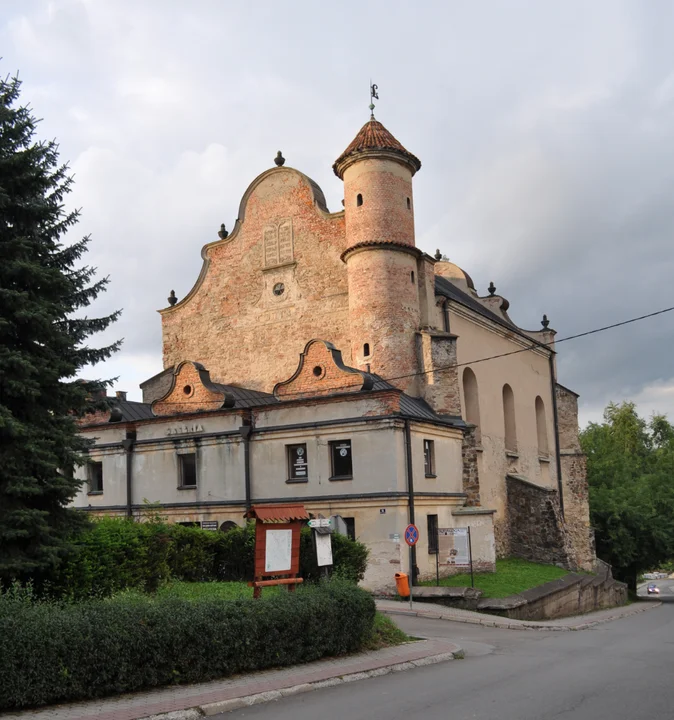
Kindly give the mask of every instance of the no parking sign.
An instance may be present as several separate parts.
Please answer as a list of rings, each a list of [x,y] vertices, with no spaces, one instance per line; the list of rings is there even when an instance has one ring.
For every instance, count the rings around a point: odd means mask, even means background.
[[[415,524],[410,524],[405,528],[404,538],[406,543],[411,547],[417,543],[419,539],[419,531]]]

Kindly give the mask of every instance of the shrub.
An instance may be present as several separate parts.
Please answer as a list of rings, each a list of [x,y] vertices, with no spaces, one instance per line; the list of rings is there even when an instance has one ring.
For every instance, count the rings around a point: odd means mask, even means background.
[[[360,582],[363,578],[366,570],[369,550],[362,542],[352,540],[346,536],[335,533],[332,537],[333,573],[339,577],[354,583]],[[303,528],[301,536],[300,555],[301,562],[300,573],[304,580],[309,582],[318,580],[322,575],[322,569],[316,564],[316,553],[313,545],[312,530],[308,528]]]
[[[40,589],[50,596],[80,599],[92,596],[108,596],[121,590],[134,588],[152,592],[168,580],[197,581],[239,581],[253,579],[255,530],[253,523],[221,533],[157,521],[140,523],[120,518],[107,518],[95,522],[92,527],[74,538],[71,553],[49,579],[49,585]],[[334,573],[355,583],[363,578],[367,564],[368,549],[363,544],[336,533],[332,538],[333,545]],[[310,528],[304,528],[301,537],[301,576],[308,582],[319,580],[322,574],[317,565]]]
[[[86,699],[169,684],[201,682],[237,673],[305,662],[358,650],[371,636],[376,610],[371,596],[352,584],[337,581],[299,588],[295,593],[280,592],[257,600],[189,599],[127,592],[110,599],[96,599],[67,604],[32,600],[29,593],[10,591],[0,596],[0,666],[3,672],[0,687],[0,710]]]

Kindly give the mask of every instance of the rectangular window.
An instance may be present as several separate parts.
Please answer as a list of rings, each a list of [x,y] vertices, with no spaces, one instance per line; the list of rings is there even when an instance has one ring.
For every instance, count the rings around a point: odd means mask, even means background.
[[[90,461],[88,464],[88,475],[89,493],[103,493],[103,466],[102,462],[94,461]]]
[[[286,446],[288,471],[288,482],[308,482],[308,477],[307,444],[295,444]]]
[[[427,515],[428,550],[429,554],[438,554],[438,516],[436,515]]]
[[[355,521],[354,517],[342,517],[342,520],[345,522],[347,530],[347,536],[352,540],[356,540]]]
[[[435,468],[435,464],[434,441],[426,439],[423,441],[424,453],[424,459],[425,473],[426,477],[436,477]]]
[[[331,480],[348,479],[352,479],[352,449],[350,440],[330,441],[331,465]]]
[[[196,453],[190,453],[188,454],[182,454],[178,455],[179,469],[179,487],[184,488],[191,488],[196,487],[197,483],[196,462]]]

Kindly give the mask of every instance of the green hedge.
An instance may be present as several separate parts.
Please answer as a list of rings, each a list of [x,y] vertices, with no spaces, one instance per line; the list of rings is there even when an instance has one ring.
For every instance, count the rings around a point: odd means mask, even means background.
[[[254,523],[222,533],[158,522],[134,522],[126,519],[108,518],[93,523],[92,527],[74,538],[71,553],[40,589],[53,597],[79,599],[93,596],[106,597],[121,590],[133,588],[151,592],[170,579],[190,582],[252,580],[254,565]],[[339,576],[356,583],[363,578],[367,565],[368,549],[361,543],[336,534],[331,537],[333,544],[334,572]],[[316,565],[311,530],[304,528],[301,537],[301,576],[308,582],[319,580],[321,573]]]
[[[26,592],[11,590],[0,597],[0,710],[86,699],[176,683],[200,682],[239,673],[312,661],[358,650],[371,634],[376,610],[372,597],[352,584],[335,581],[297,589],[295,593],[270,594],[258,600],[198,600],[125,593],[112,598],[68,604],[30,600]]]

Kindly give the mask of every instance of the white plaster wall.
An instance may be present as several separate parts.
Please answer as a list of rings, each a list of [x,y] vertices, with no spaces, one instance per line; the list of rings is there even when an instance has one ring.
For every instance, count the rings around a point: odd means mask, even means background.
[[[449,428],[446,429],[431,425],[423,425],[414,423],[411,428],[412,457],[415,492],[450,492],[459,493],[463,492],[462,464],[462,431]],[[423,445],[424,439],[433,440],[435,452],[435,478],[425,477],[425,467]]]
[[[254,498],[309,497],[319,495],[406,491],[403,437],[394,421],[373,421],[373,424],[346,424],[339,427],[324,427],[265,433],[255,433],[251,442],[251,470]],[[331,480],[330,441],[350,440],[352,449],[353,480]],[[308,483],[287,483],[286,445],[306,442],[308,461]]]
[[[356,400],[340,401],[328,403],[297,405],[288,407],[281,405],[255,411],[255,428],[260,429],[271,426],[279,426],[363,417],[364,416],[382,414],[382,400],[375,397]]]
[[[548,487],[556,487],[556,472],[554,462],[541,462],[539,458],[535,406],[536,397],[541,396],[545,407],[549,452],[554,453],[554,433],[549,365],[547,358],[531,350],[471,365],[477,379],[479,400],[482,449],[478,458],[481,502],[483,506],[497,510],[501,517],[505,506],[505,475],[510,472],[524,475],[532,482]],[[523,348],[522,342],[514,336],[506,337],[499,331],[494,331],[450,308],[450,330],[457,335],[457,362],[461,364]],[[505,383],[510,385],[514,393],[517,437],[517,458],[506,457],[502,391]],[[463,394],[462,368],[460,368],[461,399],[465,414],[465,398]]]

